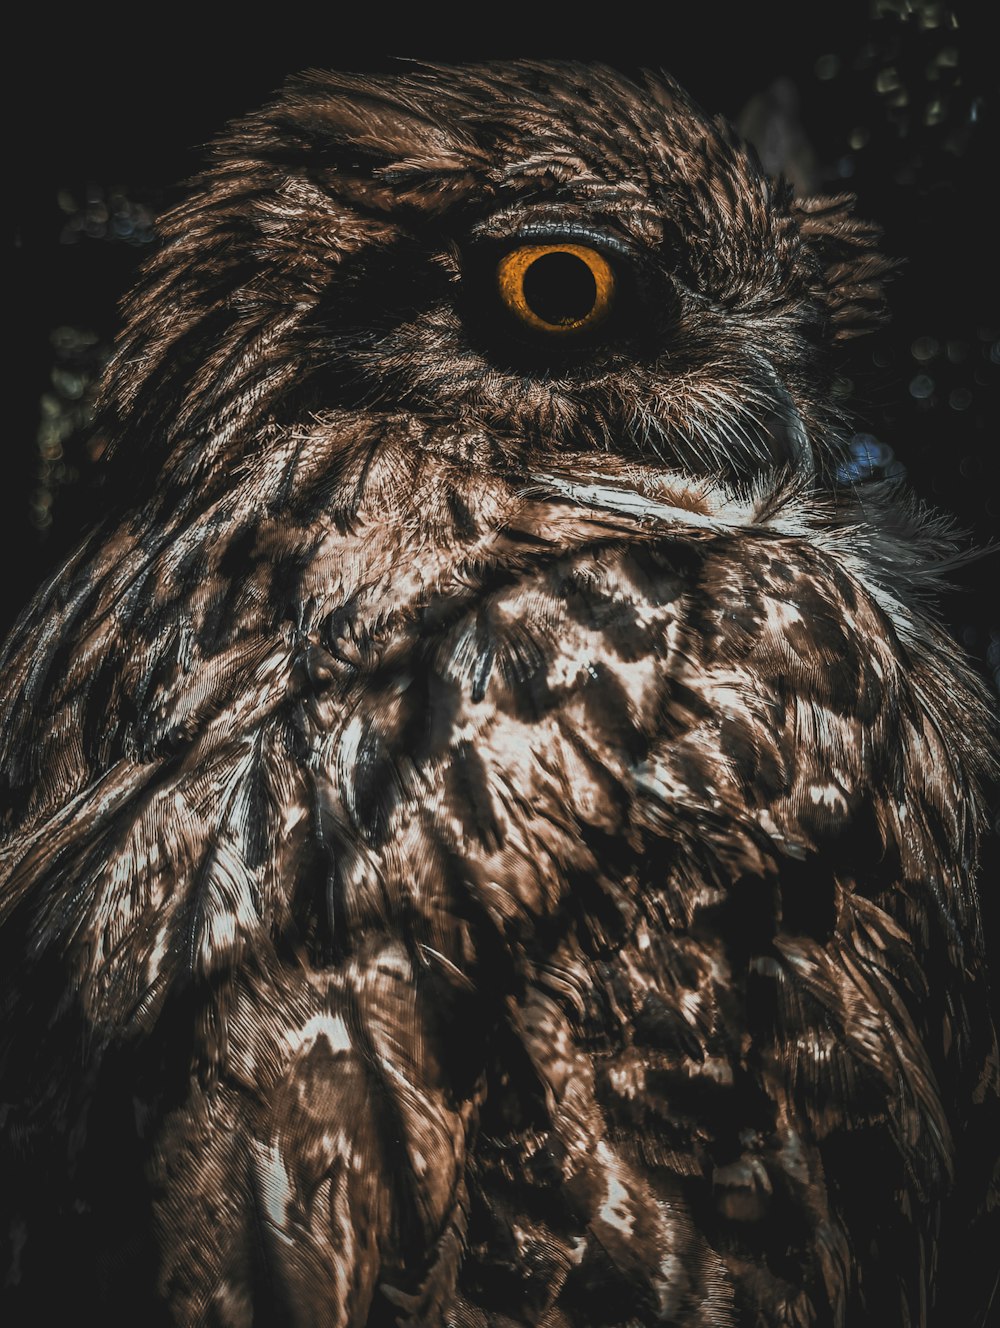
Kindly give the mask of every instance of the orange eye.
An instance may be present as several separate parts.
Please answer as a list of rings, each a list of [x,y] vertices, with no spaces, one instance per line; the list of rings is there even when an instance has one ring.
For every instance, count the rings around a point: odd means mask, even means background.
[[[500,295],[508,309],[523,323],[535,331],[557,336],[568,336],[591,330],[604,320],[612,307],[615,291],[615,277],[611,267],[599,251],[572,242],[521,246],[503,257],[497,266],[497,282]]]

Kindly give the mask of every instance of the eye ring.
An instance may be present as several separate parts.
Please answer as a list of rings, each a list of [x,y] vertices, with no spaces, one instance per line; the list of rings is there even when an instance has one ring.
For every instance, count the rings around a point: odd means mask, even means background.
[[[591,331],[608,317],[614,302],[616,281],[612,266],[599,251],[588,246],[567,242],[522,245],[506,254],[497,265],[497,287],[504,305],[521,322],[534,331],[550,336],[567,337]]]

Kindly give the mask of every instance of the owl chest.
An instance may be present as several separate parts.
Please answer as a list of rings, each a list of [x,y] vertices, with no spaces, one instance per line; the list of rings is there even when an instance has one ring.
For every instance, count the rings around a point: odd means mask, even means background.
[[[416,600],[388,616],[376,604],[335,611],[322,619],[301,645],[295,668],[299,687],[294,709],[298,764],[339,845],[340,858],[364,863],[365,879],[404,880],[420,902],[422,864],[431,862],[430,878],[447,857],[503,929],[526,927],[559,913],[578,879],[633,873],[645,834],[633,815],[645,767],[664,734],[682,625],[685,577],[669,556],[625,547],[544,560],[517,572],[501,567]]]

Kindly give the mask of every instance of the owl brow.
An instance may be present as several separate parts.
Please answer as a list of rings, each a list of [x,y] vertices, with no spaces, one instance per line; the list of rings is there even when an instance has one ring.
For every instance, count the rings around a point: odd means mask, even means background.
[[[520,227],[511,238],[521,240],[543,238],[559,238],[586,242],[607,249],[624,257],[634,257],[636,251],[634,246],[613,233],[606,230],[592,228],[580,223],[573,222],[566,224],[539,222],[532,222]]]
[[[596,224],[563,219],[559,207],[539,216],[526,218],[521,210],[510,208],[477,222],[469,232],[473,239],[507,240],[514,241],[538,238],[553,238],[574,239],[598,245],[627,258],[634,258],[645,252],[651,252],[662,239],[662,223],[643,234],[636,234],[633,227],[629,227],[627,234],[617,218],[603,215]]]

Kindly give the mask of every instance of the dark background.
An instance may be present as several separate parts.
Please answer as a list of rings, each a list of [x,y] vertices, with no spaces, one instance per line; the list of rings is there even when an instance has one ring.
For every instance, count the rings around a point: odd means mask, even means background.
[[[855,412],[859,436],[885,469],[905,470],[920,496],[955,515],[971,546],[986,547],[1000,532],[1000,485],[990,471],[1000,443],[1000,291],[997,280],[998,210],[994,197],[1000,149],[992,0],[849,0],[845,3],[661,6],[644,17],[616,4],[585,18],[571,8],[491,11],[482,3],[467,10],[467,28],[418,16],[406,23],[374,7],[270,7],[266,15],[205,9],[194,19],[146,6],[122,13],[81,9],[75,19],[45,13],[10,51],[13,109],[8,121],[11,254],[8,361],[12,367],[0,502],[0,634],[101,507],[100,471],[87,430],[90,398],[116,329],[117,303],[151,244],[153,216],[180,196],[182,182],[199,167],[203,146],[228,119],[260,103],[290,73],[314,65],[386,71],[400,57],[450,61],[531,55],[605,60],[631,73],[642,66],[665,67],[707,108],[738,120],[773,170],[784,169],[806,188],[857,193],[860,212],[885,228],[884,250],[904,260],[888,291],[892,323],[843,352],[838,389]],[[961,569],[943,605],[947,621],[994,689],[1000,686],[999,557],[989,553]],[[340,36],[346,13],[354,35]]]

